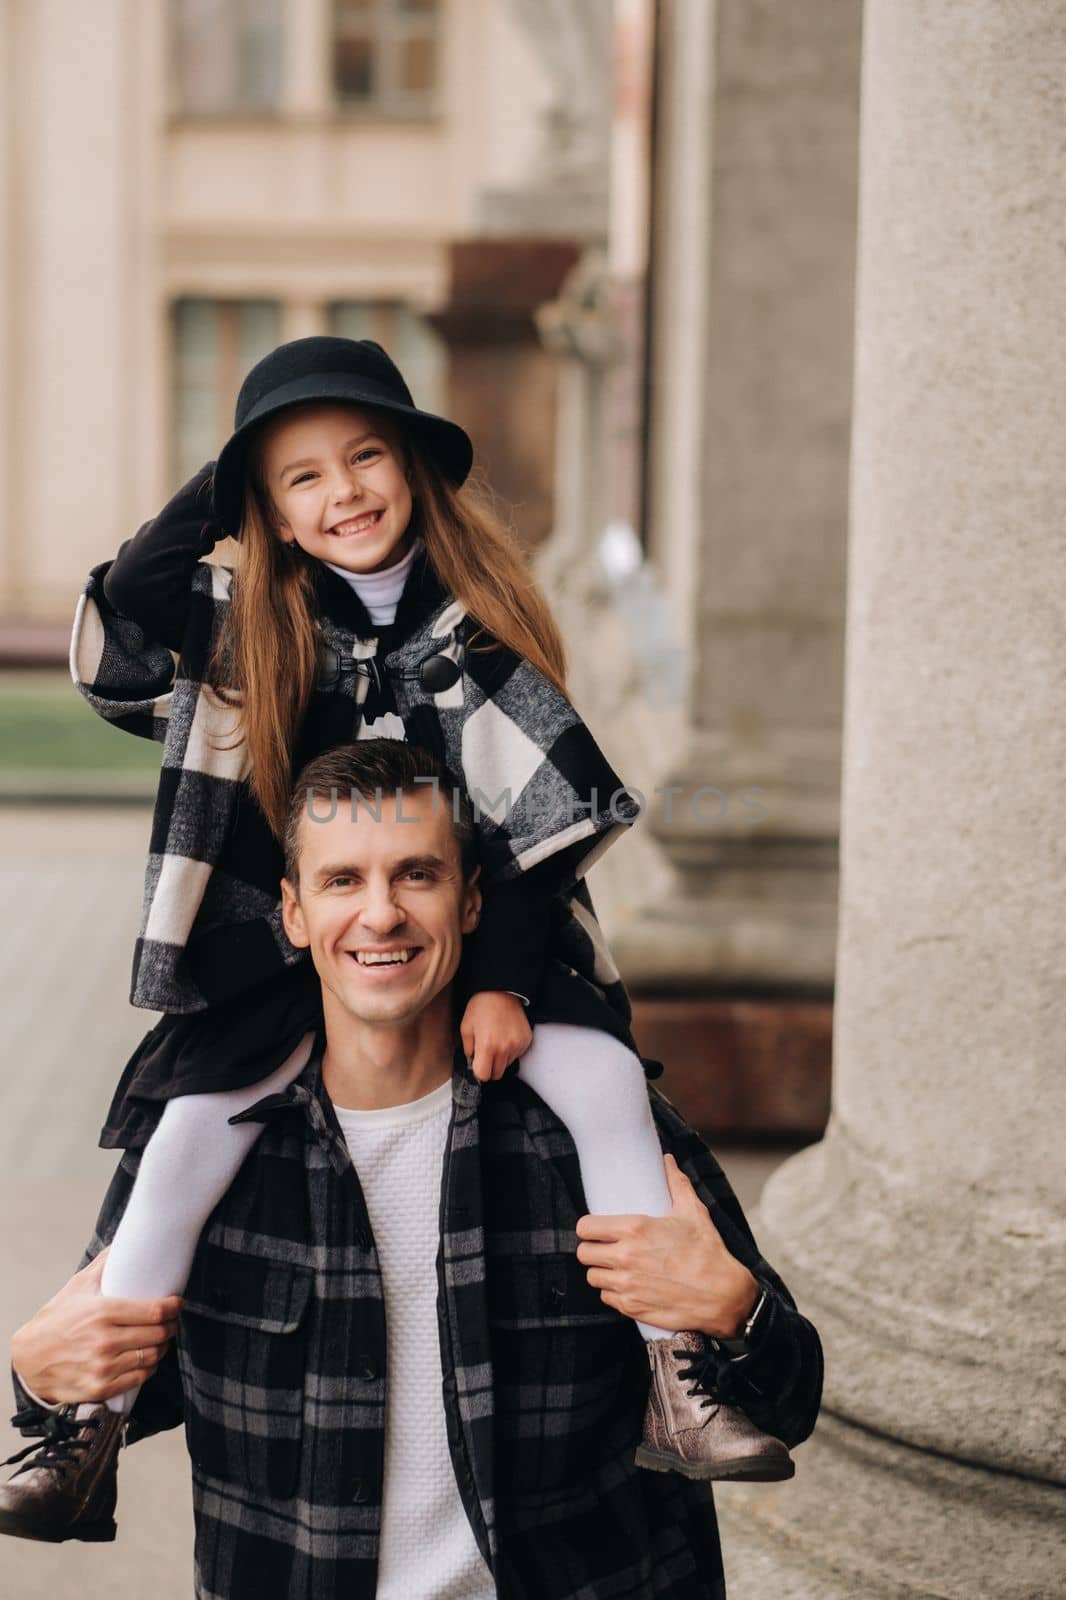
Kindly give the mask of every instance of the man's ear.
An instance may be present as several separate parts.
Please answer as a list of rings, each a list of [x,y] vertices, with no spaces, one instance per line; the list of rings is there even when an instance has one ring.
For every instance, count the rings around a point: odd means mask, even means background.
[[[481,871],[479,864],[464,885],[460,921],[461,931],[464,936],[472,932],[477,925],[480,918],[483,901],[482,891],[478,882]]]
[[[309,948],[310,941],[298,895],[298,891],[286,877],[281,882],[283,926],[290,941],[296,948]]]

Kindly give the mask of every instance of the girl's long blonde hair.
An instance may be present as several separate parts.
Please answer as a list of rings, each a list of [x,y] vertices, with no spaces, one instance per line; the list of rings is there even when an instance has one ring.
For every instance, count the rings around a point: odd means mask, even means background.
[[[283,543],[276,530],[278,518],[264,483],[257,439],[249,452],[244,511],[231,602],[208,669],[208,683],[230,703],[240,704],[253,795],[277,838],[283,837],[288,812],[296,739],[316,682],[318,636],[313,575],[315,563],[296,543]],[[493,650],[497,641],[523,657],[565,694],[566,660],[562,640],[547,603],[485,484],[475,482],[456,489],[410,434],[404,442],[414,504],[409,532],[423,538],[429,563],[443,589],[461,603],[472,621],[493,638],[475,634],[467,649]]]

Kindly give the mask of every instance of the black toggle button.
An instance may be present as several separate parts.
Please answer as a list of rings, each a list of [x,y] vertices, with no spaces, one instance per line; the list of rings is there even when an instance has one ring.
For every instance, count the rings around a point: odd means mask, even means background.
[[[564,1286],[554,1284],[548,1287],[547,1296],[549,1305],[554,1308],[561,1306],[566,1299],[567,1292]]]
[[[434,694],[442,692],[454,686],[461,676],[462,669],[457,662],[441,654],[435,654],[422,661],[419,670],[420,687],[426,692]]]
[[[370,1490],[364,1479],[356,1478],[351,1481],[350,1496],[352,1504],[363,1504],[370,1500]]]
[[[362,1381],[372,1381],[379,1376],[380,1369],[379,1364],[373,1356],[368,1354],[360,1354],[354,1362],[354,1375]]]

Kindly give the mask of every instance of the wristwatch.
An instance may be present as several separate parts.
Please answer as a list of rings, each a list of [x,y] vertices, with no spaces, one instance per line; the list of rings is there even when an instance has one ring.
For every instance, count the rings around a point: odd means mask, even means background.
[[[759,1292],[754,1306],[739,1334],[731,1338],[720,1338],[708,1335],[707,1340],[710,1345],[733,1360],[741,1359],[749,1354],[758,1334],[762,1329],[769,1315],[769,1288],[757,1279]]]

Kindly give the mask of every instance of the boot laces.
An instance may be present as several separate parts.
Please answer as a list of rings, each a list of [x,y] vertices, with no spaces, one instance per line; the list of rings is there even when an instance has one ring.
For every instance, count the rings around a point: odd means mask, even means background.
[[[14,1454],[1,1464],[6,1466],[24,1462],[20,1472],[44,1468],[55,1471],[62,1477],[74,1467],[81,1464],[81,1459],[94,1442],[92,1438],[102,1419],[97,1415],[78,1421],[71,1411],[41,1413],[38,1407],[19,1410],[10,1421],[15,1428],[34,1425],[42,1429],[44,1436]],[[27,1459],[38,1452],[34,1460]]]
[[[684,1368],[679,1365],[676,1376],[683,1382],[691,1381],[691,1386],[685,1391],[688,1398],[700,1397],[700,1409],[705,1409],[722,1404],[722,1397],[715,1386],[708,1384],[706,1376],[708,1363],[706,1359],[689,1350],[676,1350],[671,1352],[675,1360],[679,1363],[688,1361],[689,1365]]]

